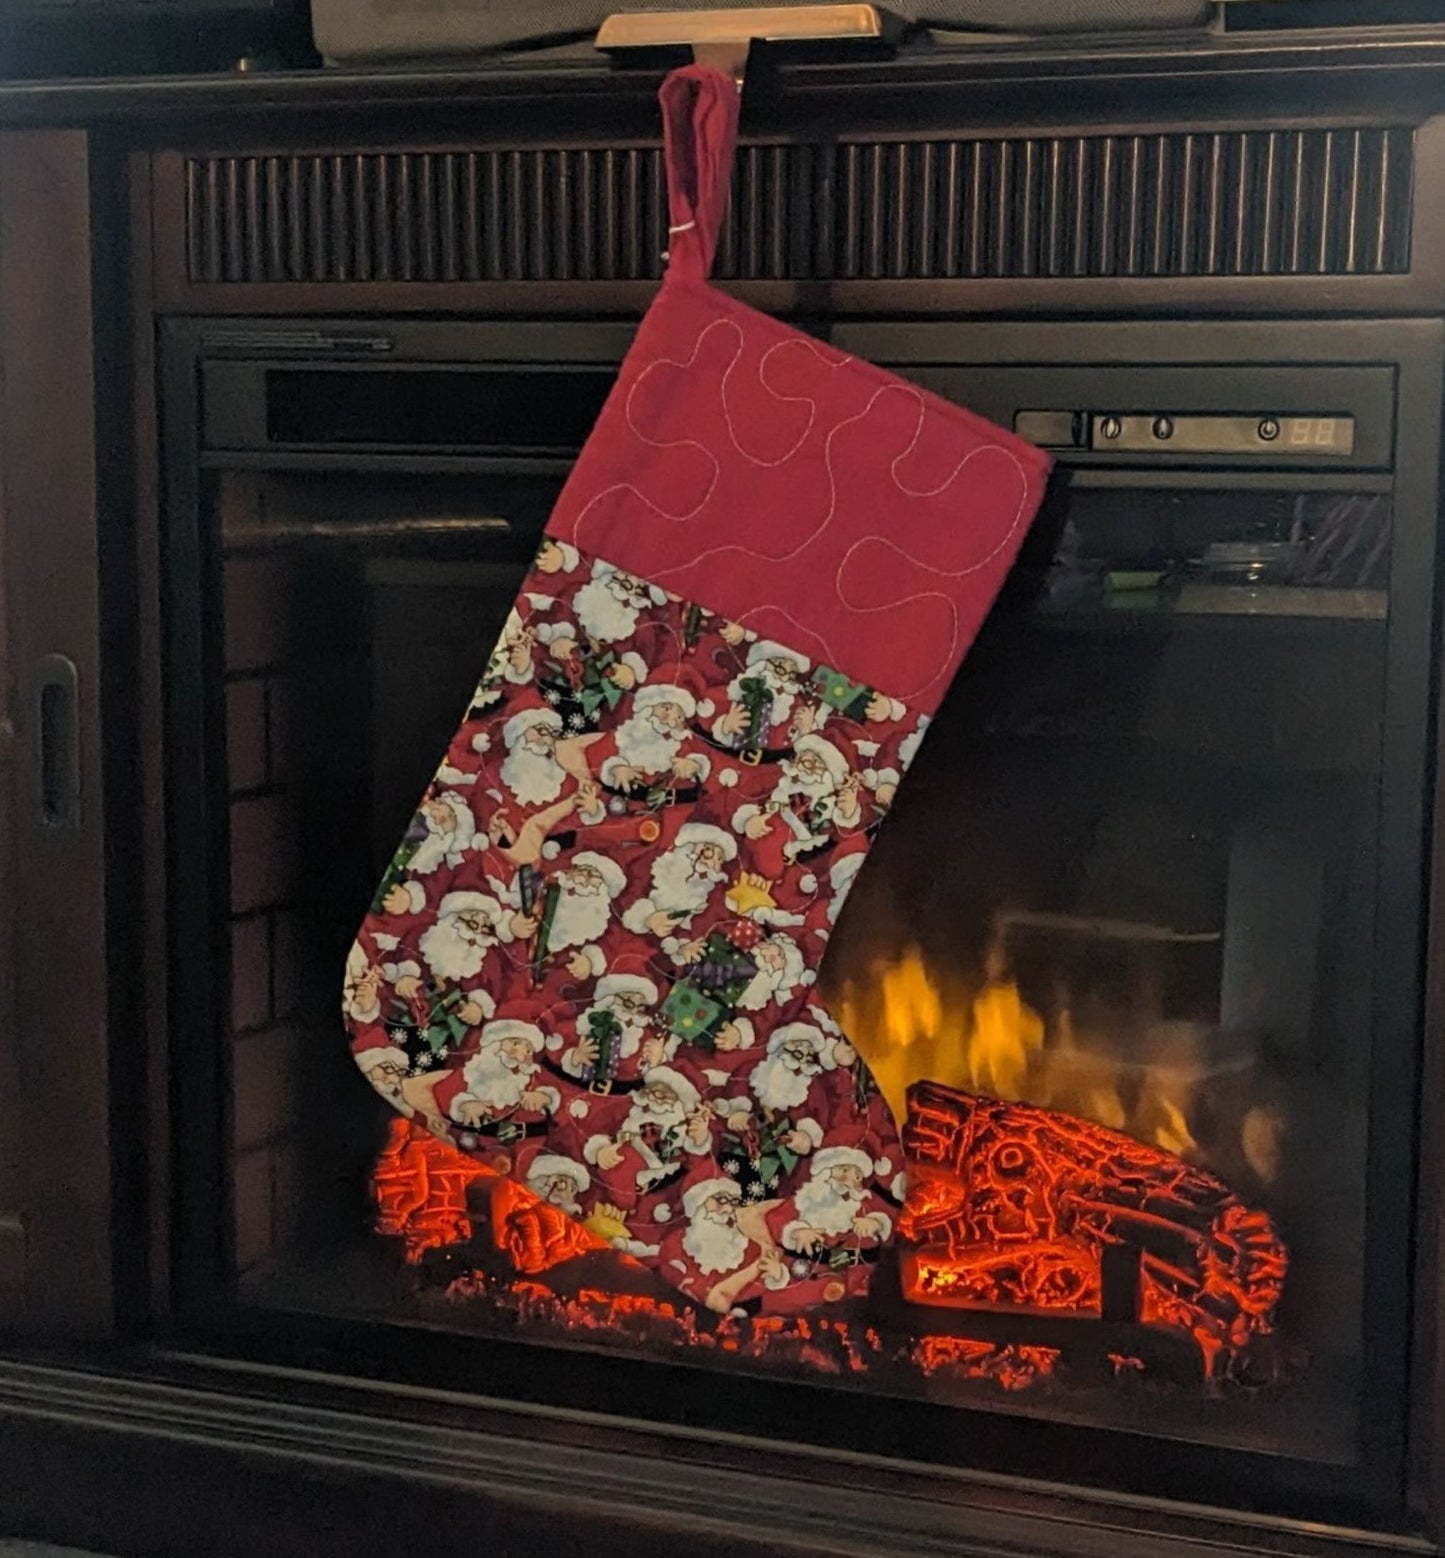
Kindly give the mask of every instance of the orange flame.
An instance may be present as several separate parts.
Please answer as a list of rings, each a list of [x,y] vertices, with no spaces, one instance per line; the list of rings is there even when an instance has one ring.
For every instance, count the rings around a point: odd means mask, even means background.
[[[1189,1027],[1153,1026],[1153,1059],[1147,1068],[1126,1065],[1117,1051],[1115,1034],[1079,1035],[1066,1005],[1047,1020],[1026,1003],[995,948],[980,988],[932,970],[918,946],[909,946],[897,958],[877,957],[863,979],[848,978],[843,987],[838,1016],[866,1060],[897,1118],[905,1118],[907,1088],[923,1079],[1012,1102],[1024,1101],[1074,1114],[1181,1157],[1197,1156],[1200,1149],[1190,1122],[1190,1108],[1205,1071],[1197,1034]],[[1282,1121],[1252,1117],[1241,1123],[1241,1144],[1251,1164],[1266,1180],[1274,1176]]]

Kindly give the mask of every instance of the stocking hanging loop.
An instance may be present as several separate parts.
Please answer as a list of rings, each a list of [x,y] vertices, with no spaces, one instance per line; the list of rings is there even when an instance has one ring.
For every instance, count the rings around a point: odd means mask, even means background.
[[[739,93],[733,78],[710,66],[695,64],[674,70],[664,80],[659,95],[663,113],[665,154],[669,204],[669,278],[703,283],[710,273],[728,201],[739,112]]]

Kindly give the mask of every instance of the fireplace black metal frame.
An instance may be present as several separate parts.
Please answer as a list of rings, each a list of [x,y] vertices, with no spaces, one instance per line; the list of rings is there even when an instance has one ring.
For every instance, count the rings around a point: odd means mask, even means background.
[[[217,1014],[224,1006],[215,929],[224,923],[227,859],[211,820],[224,806],[224,777],[215,766],[218,679],[208,603],[216,598],[215,561],[202,542],[202,470],[235,463],[313,468],[504,472],[526,467],[526,458],[476,447],[401,451],[375,447],[269,448],[256,399],[267,368],[305,364],[308,340],[334,343],[308,361],[341,373],[438,361],[455,367],[614,362],[627,333],[623,326],[579,323],[177,319],[165,323],[161,348],[168,536],[171,1007],[174,1030],[190,1036],[174,1067],[172,1103],[176,1197],[171,1235],[174,1290],[140,1298],[141,1308],[174,1315],[160,1333],[168,1347],[191,1346],[271,1365],[443,1390],[462,1373],[490,1397],[603,1414],[622,1396],[657,1402],[651,1427],[675,1432],[723,1421],[751,1437],[818,1443],[822,1455],[881,1440],[904,1462],[948,1466],[962,1460],[995,1477],[1046,1464],[1053,1479],[1255,1510],[1382,1525],[1404,1517],[1413,1197],[1380,1189],[1412,1182],[1421,1001],[1420,972],[1433,655],[1436,466],[1445,329],[1431,321],[1204,323],[845,324],[832,328],[834,342],[964,395],[984,413],[1009,418],[1024,393],[1127,395],[1130,376],[1149,375],[1164,410],[1320,411],[1317,382],[1303,367],[1348,372],[1385,366],[1397,376],[1385,421],[1363,414],[1357,459],[1283,458],[1264,471],[1227,458],[1208,467],[1170,456],[1144,462],[1160,484],[1393,489],[1397,514],[1377,931],[1367,1311],[1382,1318],[1358,1468],[1329,1467],[1011,1416],[898,1402],[713,1372],[519,1343],[436,1337],[410,1328],[262,1313],[226,1300],[226,1088]],[[1104,486],[1138,479],[1139,457],[1079,455],[1075,478]]]

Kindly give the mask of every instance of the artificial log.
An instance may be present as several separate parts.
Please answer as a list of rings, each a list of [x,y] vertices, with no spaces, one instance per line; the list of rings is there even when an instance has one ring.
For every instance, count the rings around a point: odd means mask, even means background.
[[[468,1207],[468,1190],[474,1181],[487,1177],[489,1170],[413,1122],[399,1117],[389,1123],[387,1141],[372,1171],[372,1189],[377,1205],[377,1232],[400,1239],[407,1264],[418,1265],[429,1250],[446,1248],[470,1240],[474,1228]]]
[[[401,1240],[407,1265],[419,1265],[428,1251],[468,1244],[474,1233],[474,1211],[483,1211],[497,1249],[506,1253],[515,1271],[531,1276],[579,1256],[608,1249],[605,1242],[558,1208],[542,1202],[523,1186],[505,1177],[501,1164],[489,1165],[463,1153],[413,1120],[399,1118],[389,1123],[387,1141],[373,1169],[372,1190],[377,1206],[377,1232]]]
[[[1090,1122],[1039,1107],[966,1094],[927,1081],[911,1087],[903,1140],[911,1185],[901,1223],[903,1295],[913,1304],[959,1307],[1010,1305],[1120,1319],[1186,1330],[1198,1345],[1209,1378],[1231,1371],[1250,1347],[1271,1334],[1287,1268],[1287,1252],[1266,1212],[1247,1206],[1217,1178],[1167,1153]],[[1137,1295],[1123,1291],[1137,1265]]]
[[[911,1187],[899,1225],[897,1264],[882,1262],[874,1286],[874,1311],[898,1344],[914,1338],[914,1368],[997,1380],[1015,1390],[1062,1369],[1077,1382],[1130,1368],[1180,1384],[1254,1373],[1240,1364],[1271,1334],[1288,1256],[1266,1213],[1246,1206],[1221,1181],[1172,1155],[1073,1116],[921,1083],[911,1089],[904,1139]],[[409,1121],[397,1120],[374,1172],[379,1231],[400,1238],[409,1264],[419,1264],[429,1251],[469,1245],[479,1213],[509,1273],[526,1278],[607,1250],[604,1239],[511,1180]],[[523,1282],[530,1319],[581,1331],[615,1323],[623,1302],[638,1340],[697,1343],[692,1325],[673,1335],[686,1305],[645,1303],[642,1296],[588,1289],[570,1298],[539,1296],[549,1291]],[[506,1292],[491,1280],[460,1284],[455,1295],[507,1306]],[[777,1337],[766,1328],[731,1344],[749,1356],[775,1349]],[[850,1367],[870,1367],[865,1350]]]

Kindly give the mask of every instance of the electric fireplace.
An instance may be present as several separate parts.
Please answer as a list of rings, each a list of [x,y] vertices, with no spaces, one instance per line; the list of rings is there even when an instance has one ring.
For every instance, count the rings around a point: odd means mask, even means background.
[[[927,740],[832,939],[820,986],[904,1125],[907,1189],[898,1236],[859,1302],[814,1259],[832,1301],[795,1318],[694,1310],[610,1242],[605,1218],[582,1224],[382,1106],[348,1058],[336,1004],[349,941],[486,662],[559,485],[606,392],[628,332],[606,324],[171,319],[161,335],[168,522],[168,795],[177,934],[171,949],[176,1145],[175,1327],[196,1345],[519,1399],[887,1452],[936,1465],[1017,1471],[1311,1516],[1362,1518],[1398,1499],[1403,1471],[1434,589],[1441,330],[1434,323],[848,323],[828,338],[1012,427],[1055,453],[1060,472],[1019,565]],[[445,1016],[396,1012],[398,1032]],[[864,776],[886,804],[898,776]]]

